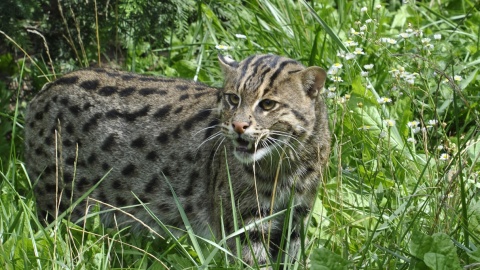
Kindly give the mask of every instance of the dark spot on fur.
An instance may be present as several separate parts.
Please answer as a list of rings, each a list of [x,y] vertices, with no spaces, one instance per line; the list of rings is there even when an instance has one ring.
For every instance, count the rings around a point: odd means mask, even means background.
[[[98,93],[103,96],[110,96],[116,93],[117,91],[117,87],[111,86],[106,86],[99,89]]]
[[[149,181],[145,187],[144,192],[147,193],[152,193],[156,192],[158,185],[159,180],[157,175],[154,175],[150,181]]]
[[[83,105],[83,109],[84,111],[89,109],[90,107],[94,107],[93,106],[90,102],[87,102]]]
[[[44,107],[43,110],[44,113],[48,113],[50,109],[50,102],[47,102]]]
[[[124,74],[126,75],[122,75],[121,78],[126,81],[129,81],[136,78],[138,76],[135,76],[131,74]]]
[[[189,87],[188,85],[176,85],[175,87],[177,90],[184,91],[190,88]]]
[[[81,111],[81,108],[77,105],[73,105],[68,108],[70,112],[76,116],[78,116]]]
[[[65,159],[65,164],[70,166],[74,166],[76,159],[75,157],[69,157]]]
[[[198,91],[203,91],[207,88],[203,87],[195,87],[195,90]]]
[[[156,139],[157,141],[158,142],[162,144],[167,144],[169,140],[169,136],[166,132],[162,132],[164,133],[159,134]]]
[[[191,152],[187,152],[184,156],[184,159],[189,162],[192,163],[194,160],[193,156]]]
[[[118,190],[122,188],[122,183],[118,180],[114,180],[116,181],[113,181],[111,186],[113,189]]]
[[[194,96],[196,99],[201,97],[202,96],[207,95],[205,94],[210,94],[208,92],[204,92],[202,93],[198,93],[194,94]]]
[[[180,96],[179,101],[182,101],[189,98],[189,94],[184,94]]]
[[[68,106],[69,102],[69,99],[65,97],[62,97],[60,100],[60,104],[64,106]]]
[[[56,85],[63,85],[63,84],[67,85],[76,84],[78,81],[79,77],[75,76],[67,76],[60,78],[56,80],[53,84]]]
[[[123,168],[121,172],[123,174],[121,175],[128,176],[132,176],[135,172],[136,168],[134,164],[131,163],[129,164]]]
[[[179,135],[181,131],[181,126],[179,126],[181,125],[177,126],[173,132],[172,133],[172,134],[174,138],[178,138],[180,137]]]
[[[144,137],[141,136],[132,141],[130,145],[132,146],[130,147],[137,148],[142,148],[146,146],[146,143]]]
[[[131,122],[136,121],[137,118],[140,117],[146,116],[148,114],[150,107],[151,106],[147,105],[137,111],[135,111],[131,113],[124,113],[123,116],[125,120]]]
[[[110,134],[103,142],[101,146],[101,150],[106,151],[111,151],[114,146],[116,145],[115,138],[115,134]]]
[[[107,198],[107,197],[103,191],[98,195],[98,200],[102,202],[108,203],[109,202]]]
[[[46,154],[43,148],[39,147],[36,147],[34,151],[37,156],[41,156],[46,155]]]
[[[150,161],[155,161],[158,157],[157,153],[154,151],[149,152],[146,156],[146,159]]]
[[[97,160],[96,152],[95,154],[93,151],[87,159],[87,162],[90,164],[92,164],[96,162]]]
[[[63,175],[63,179],[65,183],[71,183],[73,180],[73,176],[72,174],[68,172],[64,172]]]
[[[201,111],[192,117],[185,121],[184,128],[187,130],[189,130],[199,122],[207,118],[211,113],[211,111],[209,110],[205,110]]]
[[[162,169],[162,172],[165,177],[169,177],[171,176],[170,167],[166,166]]]
[[[170,111],[172,107],[172,105],[167,105],[157,110],[153,115],[153,117],[161,119],[162,118],[166,116]]]
[[[72,123],[68,123],[65,127],[66,132],[70,134],[73,134],[74,132],[74,125]]]
[[[193,170],[189,176],[189,182],[187,187],[183,192],[183,196],[188,197],[192,195],[193,195],[194,187],[194,186],[197,181],[199,177],[199,173],[195,170],[194,171]]]
[[[74,145],[74,143],[69,139],[64,139],[62,143],[64,147],[70,147]],[[81,143],[77,142],[79,145],[80,147],[80,144]]]
[[[90,184],[90,183],[86,177],[82,177],[78,182],[77,184],[77,188],[82,192],[86,191],[86,189]]]
[[[192,204],[188,203],[185,207],[185,209],[184,209],[186,214],[189,215],[191,215],[193,211],[193,207]]]
[[[151,88],[143,88],[139,90],[139,94],[143,96],[152,95],[150,94],[155,94],[156,90],[157,89]]]
[[[96,113],[83,125],[82,130],[84,132],[89,132],[92,127],[97,125],[98,124],[98,120],[101,118],[102,114],[100,113]]]
[[[208,139],[211,135],[212,136],[216,129],[217,128],[213,128],[218,125],[221,122],[217,119],[213,119],[208,125],[208,129],[205,132],[204,140]]]
[[[43,113],[41,112],[37,112],[36,114],[35,112],[34,118],[37,120],[42,120],[43,118]]]
[[[100,80],[87,80],[89,81],[85,81],[80,84],[80,87],[84,88],[86,90],[94,90],[98,88],[100,82],[98,81]]]
[[[53,141],[52,136],[47,136],[44,141],[46,145],[51,146],[53,145]]]
[[[105,163],[102,163],[102,169],[106,171],[110,169],[111,168],[109,164],[107,162],[103,162]]]
[[[135,92],[135,88],[133,87],[130,87],[120,90],[119,94],[121,97],[125,97],[129,96],[133,93]]]
[[[177,108],[174,112],[174,114],[178,114],[179,113],[183,110],[183,106],[181,106]]]

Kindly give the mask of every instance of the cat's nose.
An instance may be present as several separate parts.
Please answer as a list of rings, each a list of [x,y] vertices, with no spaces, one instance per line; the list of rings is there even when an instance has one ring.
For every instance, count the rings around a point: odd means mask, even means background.
[[[232,122],[232,126],[236,133],[241,134],[243,134],[245,131],[249,126],[250,125],[246,122]]]

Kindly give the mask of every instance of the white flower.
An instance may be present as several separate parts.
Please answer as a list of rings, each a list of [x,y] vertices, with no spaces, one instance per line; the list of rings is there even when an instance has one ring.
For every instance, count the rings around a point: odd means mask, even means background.
[[[434,45],[429,43],[425,45],[424,48],[428,50],[432,50],[434,47]]]
[[[441,34],[434,34],[434,39],[436,40],[440,40],[442,38]]]
[[[357,55],[363,55],[366,53],[363,52],[363,48],[359,48],[357,47],[354,51],[353,53]]]
[[[442,153],[439,158],[439,160],[443,161],[447,161],[450,157],[447,153]]]
[[[339,76],[333,76],[332,80],[335,82],[343,82],[342,78]]]
[[[359,10],[362,12],[366,12],[368,10],[367,7],[363,7]]]
[[[361,71],[361,73],[360,73],[362,77],[366,77],[370,74],[369,73],[368,71]]]
[[[442,145],[438,145],[437,148],[437,150],[441,150],[445,147]]]
[[[429,38],[422,38],[421,41],[422,43],[427,44],[432,40]]]
[[[380,41],[383,43],[396,44],[397,42],[397,41],[391,38],[380,38]]]
[[[356,35],[364,35],[364,32],[359,32],[357,31],[353,28],[350,29],[351,34]]]
[[[416,140],[413,138],[411,137],[407,139],[407,142],[410,142],[414,144],[416,143]]]
[[[404,31],[407,33],[412,33],[414,30],[412,28],[408,28]]]
[[[342,51],[337,52],[337,57],[341,58],[345,58],[345,56],[346,56],[344,51],[340,50]]]
[[[327,73],[327,74],[334,75],[338,73],[339,69],[340,69],[344,66],[340,63],[336,63],[332,65],[329,69]]]
[[[411,121],[407,123],[407,126],[410,128],[415,128],[419,126],[417,125],[421,124],[417,121],[416,120],[412,121]]]
[[[358,130],[362,130],[365,131],[371,129],[371,126],[365,125],[360,127],[359,126]]]
[[[348,60],[354,59],[356,56],[354,53],[348,53],[345,55],[345,59]]]
[[[367,26],[366,25],[362,25],[359,29],[360,31],[364,31],[367,30]]]
[[[235,34],[235,37],[241,39],[246,39],[247,38],[246,35],[240,34]]]
[[[385,131],[382,131],[381,133],[380,131],[379,138],[384,138],[388,135],[387,134]]]
[[[375,10],[376,9],[378,10],[382,8],[382,5],[378,4],[375,6]]]
[[[365,68],[363,69],[370,70],[374,67],[374,64],[369,64],[362,66]]]
[[[364,21],[366,22],[364,23],[368,24],[373,22],[373,20],[372,19],[368,19]]]
[[[327,98],[332,99],[336,97],[336,93],[334,92],[329,92],[328,91]]]
[[[392,127],[395,126],[395,120],[391,119],[385,119],[387,120],[383,120],[384,124],[388,127]]]
[[[407,33],[400,33],[399,36],[400,37],[404,38],[408,38],[410,35]]]
[[[462,79],[462,77],[458,75],[455,75],[453,79],[456,81],[461,81]]]
[[[345,43],[346,48],[347,47],[351,47],[359,45],[358,44],[358,43],[351,40],[347,40]]]
[[[335,92],[336,91],[336,87],[334,86],[329,86],[328,89],[330,92]]]
[[[392,101],[391,98],[385,97],[381,97],[377,99],[377,102],[380,104],[390,103]]]
[[[231,46],[223,45],[216,45],[215,48],[219,50],[230,50],[232,47]]]
[[[431,119],[427,121],[427,126],[436,126],[438,124],[438,120],[434,119]]]

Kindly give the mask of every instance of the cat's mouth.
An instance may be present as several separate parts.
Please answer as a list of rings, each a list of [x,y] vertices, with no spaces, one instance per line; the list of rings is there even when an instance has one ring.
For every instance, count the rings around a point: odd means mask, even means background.
[[[263,141],[258,143],[254,140],[250,141],[239,137],[233,141],[234,147],[235,149],[234,154],[237,159],[243,163],[248,164],[261,159],[267,155],[271,151],[268,141]]]
[[[238,152],[244,153],[248,153],[253,154],[255,150],[255,149],[253,146],[253,142],[251,142],[241,138],[237,138],[236,141],[236,149],[234,149]]]

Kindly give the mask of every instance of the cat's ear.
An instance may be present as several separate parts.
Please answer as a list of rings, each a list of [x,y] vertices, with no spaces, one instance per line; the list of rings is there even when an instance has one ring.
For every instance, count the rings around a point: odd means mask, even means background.
[[[235,72],[239,65],[240,64],[228,56],[224,56],[220,54],[218,56],[220,66],[225,76],[233,73]]]
[[[309,67],[297,73],[296,72],[297,76],[301,76],[301,81],[304,88],[308,96],[312,98],[316,98],[321,91],[325,84],[326,76],[327,76],[326,72],[322,68],[315,66],[312,67]]]

